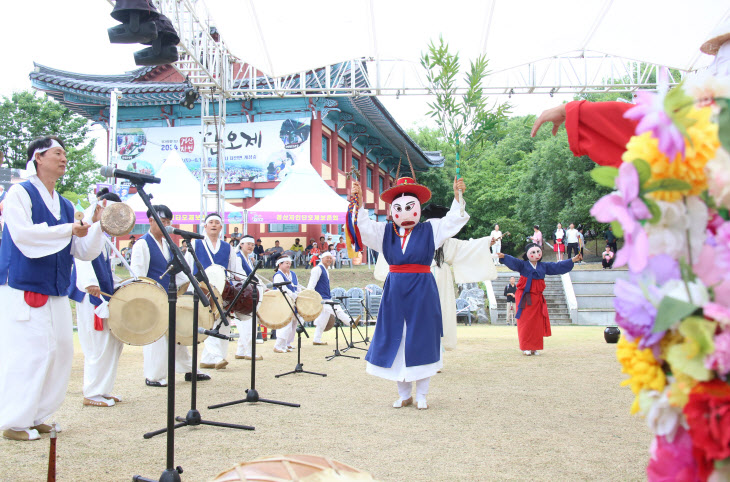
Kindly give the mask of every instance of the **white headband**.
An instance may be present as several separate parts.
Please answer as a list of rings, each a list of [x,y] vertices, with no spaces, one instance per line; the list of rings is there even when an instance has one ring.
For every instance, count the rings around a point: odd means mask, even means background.
[[[288,261],[288,262],[292,262],[292,260],[289,256],[285,256],[280,258],[276,261],[276,265],[278,266],[282,263]]]
[[[51,139],[51,145],[48,147],[44,147],[36,149],[33,153],[29,161],[27,161],[26,166],[27,176],[35,175],[37,173],[34,161],[36,160],[36,154],[41,154],[46,151],[56,147],[64,148],[56,139]]]
[[[218,220],[222,225],[223,223],[221,217],[217,215],[211,215],[205,220],[205,224],[212,220]]]
[[[320,259],[323,259],[327,257],[331,257],[334,258],[334,257],[330,251],[325,251],[320,255]]]
[[[254,243],[255,241],[253,237],[249,235],[244,235],[241,239],[241,243],[250,242]]]

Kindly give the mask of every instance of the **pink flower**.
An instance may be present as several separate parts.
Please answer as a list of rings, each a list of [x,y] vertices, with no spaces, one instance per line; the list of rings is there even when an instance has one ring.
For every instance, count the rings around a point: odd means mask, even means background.
[[[726,330],[714,337],[715,351],[705,359],[705,368],[712,370],[716,370],[722,377],[730,373],[730,330]]]
[[[703,307],[703,313],[705,317],[712,319],[729,328],[730,328],[730,310],[724,306],[713,302],[709,302],[711,303],[706,303]]]
[[[648,237],[638,220],[651,218],[651,214],[645,203],[639,197],[639,177],[635,166],[629,162],[624,162],[619,168],[619,172],[615,182],[617,191],[603,197],[597,201],[590,211],[597,221],[604,223],[618,221],[623,229],[625,242],[623,248],[616,255],[615,266],[622,266],[628,263],[631,272],[641,272],[646,266],[649,250]]]
[[[665,100],[668,90],[668,71],[664,68],[660,70],[658,92],[638,91],[636,98],[636,106],[630,109],[623,115],[626,118],[638,121],[635,135],[650,131],[655,138],[659,140],[659,150],[665,154],[670,160],[674,160],[678,152],[684,157],[685,151],[685,141],[681,133],[665,110]]]
[[[685,428],[679,427],[673,442],[669,442],[665,436],[657,436],[652,443],[651,450],[651,458],[647,468],[647,477],[650,482],[673,482],[677,481],[692,482],[700,480],[698,474],[698,468],[692,453],[692,440]]]

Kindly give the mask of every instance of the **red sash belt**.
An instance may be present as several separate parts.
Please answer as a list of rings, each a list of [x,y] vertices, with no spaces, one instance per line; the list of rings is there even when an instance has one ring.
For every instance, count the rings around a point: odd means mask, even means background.
[[[395,273],[430,273],[431,271],[429,265],[413,264],[405,264],[401,265],[390,265],[389,271]]]

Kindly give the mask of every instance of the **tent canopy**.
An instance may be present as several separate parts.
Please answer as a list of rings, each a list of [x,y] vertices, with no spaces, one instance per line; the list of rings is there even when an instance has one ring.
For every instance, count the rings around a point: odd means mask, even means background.
[[[157,173],[157,177],[161,178],[161,184],[147,184],[144,191],[153,196],[152,204],[165,204],[173,213],[173,224],[198,224],[200,217],[200,204],[201,198],[199,182],[184,164],[178,153],[172,151]],[[147,209],[138,192],[125,202],[135,210],[137,224],[148,224]],[[227,202],[223,205],[225,213],[220,213],[225,223],[238,224],[242,222],[242,208]]]
[[[330,224],[344,224],[348,202],[337,194],[320,176],[308,162],[298,162],[288,170],[288,175],[270,194],[248,210],[248,223],[254,223]]]

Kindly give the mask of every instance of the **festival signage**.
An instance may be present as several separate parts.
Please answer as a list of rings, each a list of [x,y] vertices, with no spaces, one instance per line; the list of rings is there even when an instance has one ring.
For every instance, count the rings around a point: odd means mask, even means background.
[[[310,162],[310,120],[306,118],[246,123],[227,123],[221,133],[226,183],[281,181],[286,175],[287,169],[298,162]],[[218,154],[215,143],[217,139],[213,126],[204,135],[201,126],[184,126],[180,127],[119,128],[117,132],[117,168],[134,172],[153,175],[159,170],[171,151],[178,152],[187,168],[200,180],[203,155],[211,167],[216,167]]]

